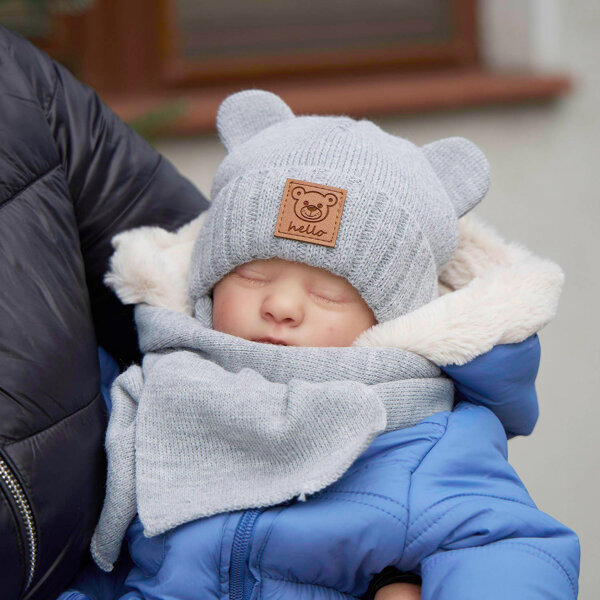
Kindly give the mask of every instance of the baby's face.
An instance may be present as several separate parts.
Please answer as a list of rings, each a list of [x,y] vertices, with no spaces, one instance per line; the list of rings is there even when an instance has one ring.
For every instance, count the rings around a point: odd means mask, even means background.
[[[297,346],[348,346],[364,331],[376,323],[374,315],[355,289],[348,281],[325,270],[300,263],[275,258],[267,260],[257,260],[241,265],[216,284],[213,291],[213,329],[252,341]]]

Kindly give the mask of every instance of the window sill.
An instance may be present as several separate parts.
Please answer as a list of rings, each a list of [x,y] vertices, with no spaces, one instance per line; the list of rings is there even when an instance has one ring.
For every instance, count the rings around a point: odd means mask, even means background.
[[[491,72],[479,69],[464,69],[421,73],[417,74],[378,73],[283,81],[279,80],[261,86],[282,96],[297,114],[343,114],[355,116],[413,113],[488,105],[552,100],[566,93],[571,87],[571,80],[565,75]],[[192,90],[184,90],[136,95],[105,95],[104,100],[122,119],[150,135],[187,136],[214,131],[216,111],[223,97],[243,87],[230,85]]]

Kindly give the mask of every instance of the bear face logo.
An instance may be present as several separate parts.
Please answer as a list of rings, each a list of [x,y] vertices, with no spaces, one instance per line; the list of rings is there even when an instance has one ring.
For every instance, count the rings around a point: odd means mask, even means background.
[[[328,216],[330,208],[334,206],[338,201],[338,197],[332,193],[327,193],[323,194],[316,191],[307,191],[303,186],[297,186],[292,189],[291,195],[294,200],[294,212],[297,217],[305,222],[316,223],[325,220]]]
[[[274,236],[287,239],[326,246],[331,248],[335,247],[337,237],[347,193],[347,190],[313,182],[302,181],[287,178],[275,229]]]

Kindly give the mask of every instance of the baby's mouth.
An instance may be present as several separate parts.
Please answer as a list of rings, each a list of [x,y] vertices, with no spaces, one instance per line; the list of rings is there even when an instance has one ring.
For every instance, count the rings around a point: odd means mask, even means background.
[[[267,337],[265,338],[253,339],[252,341],[259,343],[265,343],[269,344],[286,346],[289,345],[285,342],[274,338]]]

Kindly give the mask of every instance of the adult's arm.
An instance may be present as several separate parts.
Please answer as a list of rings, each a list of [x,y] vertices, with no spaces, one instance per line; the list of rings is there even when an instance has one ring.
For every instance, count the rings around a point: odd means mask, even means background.
[[[102,281],[112,250],[110,239],[119,232],[144,225],[157,225],[173,231],[208,208],[208,203],[200,191],[177,172],[173,165],[113,113],[92,89],[78,81],[67,69],[52,60],[23,39],[2,28],[0,37],[8,47],[9,54],[25,73],[45,113],[66,178],[76,217],[92,312],[98,343],[124,366],[138,358],[137,343],[133,327],[132,307],[124,307]]]
[[[99,384],[97,349],[98,340],[121,362],[127,364],[138,354],[131,315],[101,282],[111,250],[110,240],[115,233],[131,227],[154,224],[173,229],[196,216],[207,205],[202,195],[102,103],[96,94],[28,42],[0,27],[0,258],[0,467],[0,576],[3,600],[47,598],[65,588],[89,548],[89,540],[101,506],[105,469],[102,445],[106,416]]]

